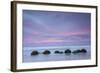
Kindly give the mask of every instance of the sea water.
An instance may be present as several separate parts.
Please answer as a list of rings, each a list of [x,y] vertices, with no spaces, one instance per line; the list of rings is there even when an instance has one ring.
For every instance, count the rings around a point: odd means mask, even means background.
[[[22,61],[25,62],[38,62],[53,61],[64,61],[67,60],[65,61],[70,60],[82,60],[91,59],[91,50],[90,46],[53,46],[55,47],[51,46],[53,47],[23,47],[22,54],[22,59],[23,57]],[[63,53],[66,49],[70,49],[72,51],[80,49],[82,49],[83,48],[87,50],[87,53],[76,54],[72,54],[71,52],[71,54],[67,54],[67,56],[65,53],[61,54],[57,54],[53,53],[57,50],[59,51],[63,51]],[[34,50],[35,50],[39,52],[40,54],[31,56],[31,52]],[[48,55],[46,55],[42,54],[44,50],[45,51],[46,50],[48,50],[52,53]]]

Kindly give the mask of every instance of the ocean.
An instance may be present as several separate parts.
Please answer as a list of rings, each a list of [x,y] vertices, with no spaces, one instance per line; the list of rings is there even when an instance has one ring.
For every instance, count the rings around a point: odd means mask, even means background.
[[[23,47],[22,52],[22,56],[23,60],[22,58],[23,63],[34,62],[39,62],[54,61],[64,61],[67,60],[65,61],[69,60],[67,61],[72,60],[82,60],[91,59],[91,50],[90,46],[53,46],[55,47],[51,46],[53,47]],[[57,54],[53,53],[57,50],[59,51],[63,51],[63,52],[67,49],[70,49],[72,51],[80,49],[81,49],[84,48],[87,50],[87,53],[74,54],[70,53],[72,54],[67,54],[67,55],[63,53],[63,54]],[[34,50],[38,50],[36,51],[40,52],[40,54],[32,56],[31,57],[31,52]],[[48,50],[52,53],[48,55],[46,55],[42,54],[43,50],[44,52],[46,50]]]

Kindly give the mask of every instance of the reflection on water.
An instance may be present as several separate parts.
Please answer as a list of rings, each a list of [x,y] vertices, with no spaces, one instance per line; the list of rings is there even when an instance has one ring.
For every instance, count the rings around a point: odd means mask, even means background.
[[[34,49],[29,49],[29,48],[28,49],[23,49],[23,62],[44,62],[44,61],[85,60],[85,59],[90,59],[91,58],[90,49],[89,47],[85,47],[85,49],[87,49],[87,53],[73,54],[72,52],[71,54],[65,54],[64,52],[63,54],[56,54],[54,53],[55,50],[60,50],[60,51],[63,51],[66,50],[66,48],[59,49],[59,48],[49,49],[50,52],[52,53],[48,55],[44,55],[44,54],[42,54],[43,51],[46,49],[35,49],[36,50],[41,53],[40,54],[34,56],[31,56],[31,53]],[[76,48],[73,48],[71,47],[71,49],[72,51],[78,48],[77,47]],[[79,48],[78,49],[79,49]]]

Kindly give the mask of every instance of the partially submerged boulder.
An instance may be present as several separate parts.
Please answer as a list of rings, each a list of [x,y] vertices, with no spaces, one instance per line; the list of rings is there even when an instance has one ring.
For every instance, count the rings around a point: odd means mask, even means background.
[[[85,49],[81,49],[77,50],[74,50],[73,52],[74,54],[81,53],[87,53],[87,50]]]
[[[67,54],[71,53],[71,50],[70,49],[66,49],[65,52],[65,54]]]
[[[31,56],[36,55],[40,54],[39,53],[39,52],[35,50],[31,52]]]
[[[49,50],[46,50],[42,53],[46,55],[47,55],[51,53]]]
[[[72,53],[74,54],[79,53],[80,53],[80,50],[74,50]]]
[[[85,49],[81,49],[80,52],[83,53],[87,53],[87,50]]]
[[[58,51],[53,52],[56,54],[60,52]]]
[[[58,54],[62,54],[64,52],[60,51],[56,51],[53,53]]]

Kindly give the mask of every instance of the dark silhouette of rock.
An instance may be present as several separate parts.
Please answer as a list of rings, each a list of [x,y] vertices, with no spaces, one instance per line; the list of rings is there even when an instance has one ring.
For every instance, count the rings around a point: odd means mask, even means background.
[[[79,50],[74,50],[73,52],[74,54],[81,53],[87,53],[87,50],[86,49],[83,49]]]
[[[87,53],[87,50],[85,49],[81,49],[80,52],[83,53]]]
[[[80,53],[80,50],[75,50],[71,53],[77,54],[75,53]]]
[[[65,54],[71,53],[71,51],[72,50],[69,49],[65,50]]]
[[[31,53],[31,57],[33,55],[38,55],[40,53],[37,51],[32,51]]]
[[[47,55],[51,53],[49,50],[46,50],[42,53],[46,55]]]
[[[55,51],[55,54],[62,54],[64,52],[60,51]]]
[[[58,51],[53,52],[56,53],[56,54],[60,52]]]

